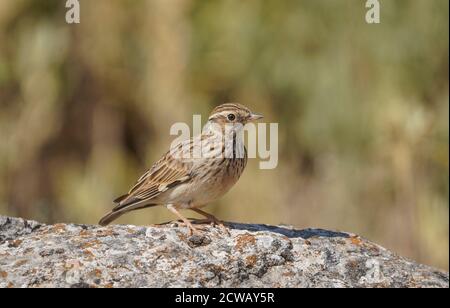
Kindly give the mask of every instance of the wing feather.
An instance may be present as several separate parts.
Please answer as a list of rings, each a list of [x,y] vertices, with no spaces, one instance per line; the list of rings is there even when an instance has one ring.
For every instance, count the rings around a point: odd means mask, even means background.
[[[130,190],[127,195],[122,196],[117,199],[119,201],[116,207],[114,207],[113,211],[121,210],[143,200],[150,200],[156,197],[160,194],[180,184],[190,180],[190,171],[192,166],[192,162],[179,160],[175,158],[168,151],[162,158],[153,165],[151,169],[150,169],[139,178],[137,182]]]

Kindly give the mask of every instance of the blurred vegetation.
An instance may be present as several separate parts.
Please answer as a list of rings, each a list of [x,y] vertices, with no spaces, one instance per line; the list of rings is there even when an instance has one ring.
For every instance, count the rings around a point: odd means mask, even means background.
[[[318,227],[350,231],[362,235],[415,260],[448,269],[449,233],[449,93],[448,68],[449,4],[448,0],[381,1],[381,25],[368,25],[364,19],[366,9],[362,0],[228,0],[222,1],[166,0],[81,0],[81,24],[66,25],[64,0],[0,0],[0,194],[0,213],[51,222],[60,221],[95,223],[111,206],[111,200],[126,191],[142,172],[166,150],[174,137],[169,135],[170,125],[181,120],[191,124],[193,113],[201,113],[204,119],[216,104],[236,100],[265,115],[266,122],[279,122],[279,166],[274,170],[258,170],[257,160],[251,160],[239,183],[221,200],[205,208],[226,220],[276,224],[281,222],[299,227]],[[129,214],[120,219],[121,223],[151,224],[174,219],[165,209],[159,208]]]

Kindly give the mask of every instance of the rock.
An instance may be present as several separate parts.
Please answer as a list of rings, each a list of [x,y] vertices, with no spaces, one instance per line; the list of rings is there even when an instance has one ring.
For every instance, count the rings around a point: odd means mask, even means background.
[[[0,287],[216,287],[449,287],[448,273],[405,259],[371,242],[352,234],[316,229],[296,230],[291,227],[230,223],[230,237],[217,228],[207,225],[202,226],[204,231],[202,236],[189,236],[185,227],[174,224],[146,227],[119,225],[105,227],[69,224],[47,225],[21,219],[0,216]]]

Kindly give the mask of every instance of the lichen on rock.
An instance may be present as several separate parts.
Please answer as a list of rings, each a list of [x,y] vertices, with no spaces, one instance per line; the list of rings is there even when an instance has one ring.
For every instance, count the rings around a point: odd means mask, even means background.
[[[188,236],[187,229],[176,224],[146,227],[126,225],[116,225],[105,227],[86,225],[64,224],[47,225],[18,218],[0,216],[0,287],[449,287],[448,273],[405,259],[371,242],[352,234],[316,229],[297,230],[292,227],[229,223],[230,235],[224,234],[220,229],[207,225],[203,226],[203,236]]]

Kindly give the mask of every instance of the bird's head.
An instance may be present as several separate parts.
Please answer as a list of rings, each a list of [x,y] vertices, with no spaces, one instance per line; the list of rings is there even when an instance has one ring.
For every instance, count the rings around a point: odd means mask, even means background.
[[[263,116],[252,112],[246,107],[240,104],[234,103],[226,103],[216,107],[211,113],[207,121],[223,127],[227,125],[233,126],[231,125],[242,127],[249,122],[253,122],[259,119],[263,118]]]

